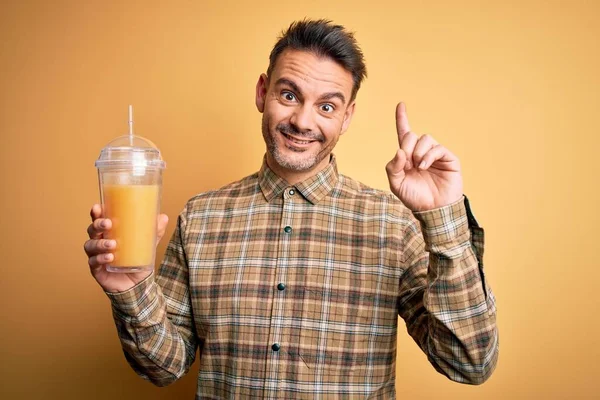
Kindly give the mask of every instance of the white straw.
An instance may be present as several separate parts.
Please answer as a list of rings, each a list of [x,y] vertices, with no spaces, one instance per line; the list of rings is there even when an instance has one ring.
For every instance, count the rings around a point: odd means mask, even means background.
[[[133,110],[132,105],[129,105],[129,122],[128,120],[129,126],[129,134],[130,146],[133,146]]]

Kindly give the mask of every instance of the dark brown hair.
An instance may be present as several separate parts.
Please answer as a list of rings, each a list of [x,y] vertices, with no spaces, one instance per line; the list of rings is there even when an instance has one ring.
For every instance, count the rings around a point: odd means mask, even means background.
[[[367,75],[363,54],[354,37],[353,33],[347,31],[343,26],[334,24],[330,21],[325,19],[313,20],[295,21],[282,33],[270,54],[267,75],[270,76],[274,68],[278,57],[285,49],[290,48],[296,50],[311,52],[320,57],[327,57],[338,63],[346,70],[352,74],[353,80],[353,88],[350,101],[354,100],[363,80]]]

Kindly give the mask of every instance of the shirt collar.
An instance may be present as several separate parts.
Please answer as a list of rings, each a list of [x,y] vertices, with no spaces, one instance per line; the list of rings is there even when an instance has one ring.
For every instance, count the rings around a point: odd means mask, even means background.
[[[335,155],[331,154],[329,163],[326,168],[315,175],[293,186],[310,202],[315,205],[326,196],[337,184],[339,177]],[[259,185],[267,202],[270,202],[272,199],[280,196],[283,190],[292,186],[283,179],[277,175],[268,167],[265,156],[260,170],[258,174]]]

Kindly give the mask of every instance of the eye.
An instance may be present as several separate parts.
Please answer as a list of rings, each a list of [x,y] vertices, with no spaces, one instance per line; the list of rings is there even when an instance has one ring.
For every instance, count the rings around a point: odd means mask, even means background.
[[[283,91],[282,94],[283,99],[289,102],[293,102],[296,100],[296,96],[291,92],[287,91]]]
[[[334,111],[334,106],[331,104],[327,103],[320,106],[321,111],[325,112],[326,113],[330,113]]]

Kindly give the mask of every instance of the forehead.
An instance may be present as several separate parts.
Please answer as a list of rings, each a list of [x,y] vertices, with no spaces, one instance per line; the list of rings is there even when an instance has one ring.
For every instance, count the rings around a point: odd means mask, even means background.
[[[304,95],[313,94],[317,96],[322,93],[329,93],[333,91],[341,91],[348,100],[350,98],[353,85],[352,74],[346,70],[338,63],[327,57],[320,57],[311,52],[286,49],[278,58],[270,80],[274,83],[281,78],[285,78],[294,82],[302,90]]]

